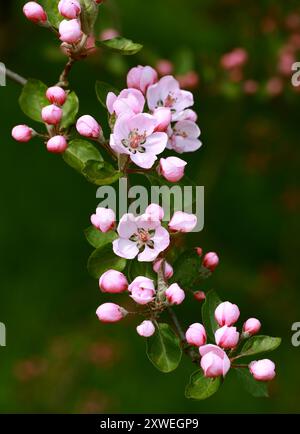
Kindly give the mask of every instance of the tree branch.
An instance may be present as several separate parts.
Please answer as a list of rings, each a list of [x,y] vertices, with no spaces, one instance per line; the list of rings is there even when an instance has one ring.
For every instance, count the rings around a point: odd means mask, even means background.
[[[11,80],[23,86],[27,83],[27,80],[23,77],[7,68],[6,68],[5,72],[7,77]]]

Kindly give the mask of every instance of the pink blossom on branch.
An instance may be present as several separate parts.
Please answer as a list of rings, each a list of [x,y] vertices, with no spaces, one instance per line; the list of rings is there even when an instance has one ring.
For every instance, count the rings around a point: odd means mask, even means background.
[[[239,341],[239,334],[237,331],[236,327],[229,327],[225,325],[221,328],[217,329],[215,333],[215,340],[217,345],[225,349],[231,349],[236,347]]]
[[[54,104],[46,106],[42,109],[42,113],[41,114],[43,121],[49,125],[55,125],[59,124],[62,118],[63,114],[63,113],[62,109]]]
[[[33,130],[29,127],[26,125],[16,125],[12,130],[12,136],[16,141],[23,142],[27,142],[32,138],[33,134]]]
[[[153,269],[157,274],[160,270],[162,266],[162,270],[164,278],[168,280],[169,279],[173,276],[174,272],[173,267],[164,259],[157,259],[153,264]]]
[[[180,232],[185,233],[193,231],[197,224],[197,216],[193,214],[186,213],[181,211],[176,211],[172,217],[168,225],[169,228],[171,232]]]
[[[27,19],[35,23],[44,24],[47,20],[47,15],[42,6],[36,2],[32,1],[26,3],[23,8],[23,12]]]
[[[58,135],[49,139],[46,146],[47,146],[47,150],[52,153],[62,153],[67,149],[68,145],[68,144],[64,136]]]
[[[143,305],[147,304],[153,301],[156,293],[154,284],[153,280],[143,276],[138,276],[138,277],[134,279],[132,283],[129,285],[128,290],[131,294],[131,298],[138,304]]]
[[[104,273],[101,276],[99,280],[99,287],[102,292],[107,293],[121,293],[128,290],[128,284],[127,279],[124,274],[118,271],[114,270],[109,270]]]
[[[185,297],[185,292],[181,289],[177,283],[173,283],[173,284],[169,286],[165,292],[166,298],[169,304],[172,305],[178,305],[182,303],[184,301]]]
[[[78,43],[82,36],[82,33],[80,23],[77,19],[74,19],[70,20],[64,20],[60,23],[59,28],[59,33],[60,39],[63,43],[64,42],[69,44]]]
[[[183,178],[184,174],[185,167],[187,164],[185,161],[177,157],[169,157],[167,158],[161,158],[159,164],[159,171],[160,173],[167,181],[172,182],[177,182],[181,180]]]
[[[146,320],[136,327],[136,329],[138,334],[143,337],[148,337],[152,336],[155,332],[155,327],[152,321]]]
[[[116,114],[116,116],[120,116],[125,115],[129,117],[143,112],[145,104],[145,99],[143,95],[140,90],[134,89],[123,89],[118,96],[111,92],[108,93],[106,101],[107,108],[110,114]]]
[[[206,333],[204,326],[200,323],[195,323],[191,325],[190,325],[185,335],[187,343],[194,346],[200,347],[204,345],[205,345],[206,341],[207,338]]]
[[[226,353],[219,347],[215,345],[209,344],[200,347],[199,350],[201,357],[200,365],[203,370],[205,377],[213,378],[221,376],[225,377],[230,368],[231,364],[229,359]]]
[[[218,255],[214,252],[209,252],[204,256],[202,265],[206,268],[212,272],[213,272],[218,265],[219,263],[219,259]]]
[[[237,322],[238,319],[240,315],[240,312],[238,306],[227,301],[220,304],[218,306],[215,311],[215,318],[218,323],[221,327],[225,325],[230,326]]]
[[[95,139],[99,138],[100,135],[102,135],[102,129],[100,125],[98,123],[92,116],[88,115],[85,115],[80,117],[77,121],[76,126],[78,133],[85,137],[93,138]]]
[[[202,145],[202,142],[198,139],[201,133],[200,129],[196,123],[187,119],[182,121],[178,121],[173,127],[169,127],[168,132],[169,139],[168,143],[167,148],[175,151],[179,153],[189,152],[193,152],[199,149]]]
[[[74,19],[78,17],[81,11],[81,7],[79,1],[75,0],[61,0],[58,4],[58,9],[60,14],[64,17],[70,19]]]
[[[127,84],[128,88],[134,88],[140,90],[144,95],[149,86],[152,85],[158,81],[158,75],[156,71],[152,67],[148,66],[138,66],[133,68],[128,72],[127,79]]]
[[[104,208],[99,206],[96,210],[96,214],[92,214],[91,219],[90,219],[93,226],[97,229],[104,233],[114,229],[116,221],[116,219],[115,212],[111,209]]]
[[[243,333],[249,335],[247,336],[251,336],[259,332],[259,331],[261,327],[261,323],[258,319],[254,318],[250,318],[244,323],[243,328]]]
[[[67,96],[65,90],[58,86],[54,86],[49,88],[48,87],[46,94],[47,99],[53,104],[56,104],[61,106],[65,103]]]
[[[123,319],[128,313],[125,309],[116,304],[112,303],[104,303],[97,308],[96,314],[101,322],[108,323],[112,323],[117,322]]]
[[[274,379],[276,375],[275,369],[275,365],[271,360],[267,359],[262,359],[264,360],[254,361],[249,364],[249,369],[254,378],[259,381],[270,381]]]

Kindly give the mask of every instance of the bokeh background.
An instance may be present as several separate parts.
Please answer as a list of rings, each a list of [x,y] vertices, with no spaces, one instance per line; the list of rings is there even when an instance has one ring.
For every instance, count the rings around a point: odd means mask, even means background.
[[[19,85],[9,82],[0,91],[1,171],[0,255],[1,281],[0,319],[7,327],[7,347],[0,347],[0,412],[299,412],[300,349],[291,345],[291,324],[300,320],[299,283],[299,164],[299,90],[290,84],[290,63],[300,57],[300,26],[299,3],[293,0],[246,2],[239,0],[153,0],[149,2],[137,0],[107,0],[97,25],[97,32],[113,27],[126,36],[146,46],[142,53],[129,59],[97,53],[74,67],[71,77],[71,86],[80,96],[80,114],[90,113],[105,125],[107,119],[94,94],[94,83],[98,78],[121,87],[125,85],[125,72],[136,63],[156,65],[161,58],[171,61],[176,75],[194,91],[204,147],[189,158],[189,176],[206,189],[205,228],[192,243],[218,252],[221,262],[213,277],[199,289],[215,288],[222,299],[232,300],[240,306],[243,319],[255,315],[263,321],[263,333],[283,337],[282,346],[270,356],[277,364],[277,378],[271,385],[269,399],[254,399],[243,390],[231,372],[219,392],[206,402],[193,402],[184,398],[184,387],[194,369],[186,358],[175,372],[164,375],[155,370],[145,356],[145,342],[135,333],[136,319],[107,327],[96,321],[95,310],[105,297],[100,294],[96,283],[87,273],[85,265],[90,249],[82,233],[89,223],[89,216],[97,204],[96,189],[68,167],[60,157],[48,154],[38,139],[24,145],[13,141],[9,133],[15,124],[30,122],[18,107]],[[50,85],[56,82],[65,60],[53,34],[26,21],[21,12],[23,1],[1,2],[0,61],[25,77],[39,78]],[[201,305],[191,300],[177,310],[187,325],[199,319]],[[237,48],[245,50],[243,59],[237,67],[228,67],[222,56]]]

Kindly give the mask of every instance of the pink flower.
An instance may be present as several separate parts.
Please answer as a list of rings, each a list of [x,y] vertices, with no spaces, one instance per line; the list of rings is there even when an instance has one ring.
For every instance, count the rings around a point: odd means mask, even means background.
[[[134,88],[140,90],[144,95],[149,86],[152,85],[158,81],[158,76],[156,71],[152,67],[148,66],[138,66],[133,68],[128,72],[127,79],[127,84],[128,88]]]
[[[232,51],[223,55],[221,59],[221,65],[224,69],[228,70],[239,67],[243,66],[247,61],[248,59],[248,55],[246,51],[242,48],[237,48]]]
[[[46,94],[47,99],[53,104],[56,104],[61,106],[65,103],[67,96],[65,90],[58,86],[54,86],[49,88],[48,87]]]
[[[157,259],[153,264],[153,270],[157,273],[158,273],[161,267],[162,265],[163,267],[163,274],[165,279],[170,279],[173,275],[174,274],[173,267],[164,259]]]
[[[35,23],[43,23],[47,21],[47,15],[42,6],[37,3],[33,1],[29,1],[31,2],[26,3],[23,8],[23,12],[27,19]]]
[[[154,324],[150,321],[149,320],[145,320],[138,326],[136,328],[138,334],[143,337],[148,337],[152,336],[155,332],[155,328]]]
[[[237,331],[236,327],[229,327],[225,325],[221,328],[217,329],[215,333],[215,340],[217,345],[225,349],[230,349],[236,347],[239,341],[239,334]]]
[[[190,109],[187,109],[178,114],[178,121],[188,121],[197,122],[198,116],[196,112],[194,110]]]
[[[59,28],[59,36],[61,41],[70,44],[76,43],[81,39],[82,33],[80,23],[77,19],[74,19],[70,20],[64,20],[60,23]]]
[[[66,139],[65,140],[64,136],[58,135],[49,139],[47,143],[47,149],[49,152],[56,153],[62,153],[66,150],[68,145]]]
[[[203,259],[203,266],[213,272],[218,265],[219,263],[219,259],[218,255],[214,252],[210,252],[206,254]]]
[[[155,129],[155,131],[164,132],[166,132],[171,122],[172,114],[170,109],[165,107],[158,107],[158,108],[154,110],[152,114],[155,119],[156,119],[157,123]]]
[[[118,305],[113,303],[104,303],[97,308],[96,314],[101,322],[108,323],[112,323],[117,322],[124,318],[127,314],[128,312],[124,309]]]
[[[215,311],[215,318],[219,325],[222,326],[226,325],[229,326],[233,325],[238,319],[240,315],[240,312],[238,306],[227,301],[220,304],[218,306]]]
[[[177,283],[173,283],[173,284],[169,286],[165,292],[166,298],[169,304],[174,305],[178,305],[182,303],[185,298],[185,292],[181,289]]]
[[[197,150],[202,146],[202,142],[198,139],[201,133],[199,128],[196,123],[189,120],[182,121],[178,121],[172,129],[171,126],[168,130],[169,141],[168,142],[167,148],[175,151],[179,153],[189,152],[193,152]]]
[[[206,332],[204,326],[200,323],[195,323],[191,325],[190,325],[185,335],[188,344],[193,345],[199,347],[205,344],[207,339]]]
[[[170,76],[166,76],[161,78],[158,83],[153,85],[148,88],[147,95],[147,99],[148,105],[150,110],[154,111],[157,107],[166,107],[171,109],[172,115],[172,121],[176,121],[179,113],[185,109],[193,105],[194,101],[192,93],[188,91],[181,90],[178,82],[174,77]]]
[[[91,215],[91,222],[95,228],[105,233],[111,230],[115,227],[116,219],[115,212],[111,209],[103,208],[99,206],[96,210],[96,214]]]
[[[31,139],[33,134],[33,130],[29,127],[26,125],[17,125],[19,126],[15,126],[12,130],[12,136],[16,141],[23,142],[27,142]]]
[[[192,89],[196,88],[199,84],[199,80],[200,82],[199,76],[194,70],[190,71],[185,74],[176,76],[176,78],[178,81],[181,87],[187,88],[188,89]]]
[[[197,216],[193,214],[186,213],[181,211],[176,211],[172,217],[168,225],[169,229],[173,232],[181,232],[183,233],[192,232],[195,227],[196,227],[197,223]]]
[[[134,259],[138,254],[138,260],[144,262],[150,262],[156,259],[160,252],[164,251],[169,246],[170,240],[168,231],[162,227],[160,221],[146,214],[136,217],[132,214],[125,214],[121,219],[118,226],[118,230],[119,238],[113,242],[113,249],[116,255],[129,259]]]
[[[53,104],[47,106],[42,109],[42,111],[41,115],[44,122],[50,125],[57,125],[61,121],[63,114],[63,112],[61,108]]]
[[[206,298],[206,296],[204,292],[202,291],[195,291],[193,294],[195,299],[200,302],[204,301]]]
[[[161,158],[160,161],[160,172],[167,181],[172,182],[177,182],[181,180],[183,178],[184,174],[184,170],[187,163],[183,160],[177,157],[170,157],[166,158]]]
[[[275,365],[271,360],[267,359],[263,359],[258,361],[254,361],[249,364],[249,369],[254,378],[259,381],[271,381],[276,375],[275,369]]]
[[[172,74],[174,67],[173,69],[173,65],[169,60],[163,59],[161,59],[157,62],[156,67],[156,68],[160,75],[163,76]]]
[[[155,220],[162,220],[164,216],[164,211],[162,207],[154,203],[152,203],[146,208],[145,213],[151,216]]]
[[[61,0],[58,4],[58,8],[59,12],[62,16],[66,18],[71,19],[77,18],[81,11],[81,8],[80,3],[76,0]]]
[[[226,353],[222,349],[215,345],[209,344],[200,347],[199,350],[201,357],[202,355],[200,364],[204,372],[205,377],[212,378],[216,377],[221,376],[225,377],[230,368],[231,364],[229,359]]]
[[[145,99],[143,95],[139,90],[135,89],[123,89],[118,96],[111,92],[108,93],[106,103],[109,113],[111,114],[115,113],[117,116],[121,116],[125,114],[128,117],[133,116],[139,114],[143,112],[145,103]]]
[[[259,320],[255,318],[250,318],[244,323],[243,328],[243,333],[248,334],[246,335],[251,336],[259,332],[260,328],[261,328],[261,324]]]
[[[128,283],[126,278],[124,274],[118,271],[114,270],[109,270],[102,274],[99,280],[99,287],[102,292],[107,293],[120,293],[128,290]]]
[[[156,293],[153,280],[149,279],[149,278],[141,276],[139,276],[129,285],[128,289],[131,294],[131,298],[138,304],[143,305],[147,304],[153,301]]]
[[[85,115],[80,117],[77,121],[76,126],[78,133],[85,137],[88,137],[96,139],[99,138],[100,134],[102,134],[102,129],[100,125],[98,123],[92,116],[88,115]]]
[[[139,114],[130,118],[123,116],[116,121],[113,133],[110,138],[110,147],[116,152],[120,154],[125,154],[129,155],[131,160],[138,166],[147,169],[151,168],[157,159],[156,155],[163,152],[167,143],[167,134],[159,132],[154,132],[156,121],[151,115],[145,114]]]
[[[105,40],[113,39],[121,35],[119,33],[116,29],[112,28],[107,28],[102,31],[100,35],[100,40],[104,41]],[[98,2],[99,4],[99,1]]]

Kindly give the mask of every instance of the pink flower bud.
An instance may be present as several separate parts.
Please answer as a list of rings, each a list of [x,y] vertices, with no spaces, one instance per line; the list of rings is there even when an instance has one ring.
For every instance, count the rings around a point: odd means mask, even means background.
[[[124,318],[127,314],[128,312],[124,309],[118,305],[113,303],[104,303],[97,308],[96,315],[98,316],[99,320],[105,323],[112,323],[117,322]]]
[[[259,320],[255,318],[250,318],[244,323],[243,328],[243,333],[247,334],[249,336],[253,335],[259,332],[260,328],[261,328],[261,324]]]
[[[79,2],[76,0],[60,0],[58,7],[59,12],[62,16],[66,18],[71,19],[77,18],[81,11],[81,7]]]
[[[19,126],[15,126],[12,130],[12,136],[16,141],[23,142],[28,142],[32,137],[33,130],[26,125],[17,125]]]
[[[172,304],[178,305],[182,303],[185,298],[185,292],[181,289],[177,283],[173,283],[173,284],[169,286],[165,292],[166,298],[169,304],[174,305]]]
[[[47,145],[47,149],[49,152],[56,153],[62,153],[66,150],[68,145],[66,139],[63,137],[65,136],[57,135],[48,140]]]
[[[79,134],[83,136],[97,139],[102,133],[102,129],[95,119],[92,116],[88,115],[84,115],[78,119],[76,124],[76,128]]]
[[[176,211],[173,216],[168,226],[171,232],[180,232],[185,233],[190,232],[194,229],[197,224],[197,219],[196,215],[183,212],[179,211]]]
[[[174,67],[173,69],[173,65],[169,60],[163,59],[162,59],[157,62],[156,67],[157,70],[161,76],[168,75],[172,74]]]
[[[152,67],[148,66],[138,66],[133,68],[128,72],[127,79],[127,84],[128,88],[134,88],[139,90],[145,94],[149,86],[156,83],[158,80],[158,75],[156,71]]]
[[[275,369],[275,365],[271,360],[267,359],[263,359],[258,361],[254,361],[249,364],[249,369],[254,378],[259,381],[271,381],[276,375]]]
[[[138,326],[136,328],[138,334],[143,337],[148,337],[152,336],[155,332],[155,328],[154,324],[150,321],[149,320],[145,320]]]
[[[150,215],[154,220],[162,220],[164,216],[164,209],[160,206],[154,203],[152,203],[146,208],[145,213],[146,214]]]
[[[53,104],[56,104],[61,106],[65,103],[67,96],[65,90],[58,86],[54,86],[49,88],[48,87],[46,94],[47,99]]]
[[[153,264],[153,270],[157,273],[158,273],[161,267],[163,261],[163,274],[165,278],[165,279],[169,279],[173,276],[174,270],[173,272],[173,268],[166,260],[162,259],[157,259]]]
[[[225,325],[221,328],[217,329],[215,333],[215,340],[217,345],[225,349],[230,349],[236,347],[239,341],[239,334],[237,331],[236,327],[229,327]]]
[[[221,59],[221,65],[224,69],[228,70],[241,67],[247,62],[248,58],[248,53],[242,48],[237,48],[232,51],[223,55]]]
[[[153,301],[154,299],[155,293],[155,289],[154,285],[153,280],[143,276],[139,276],[129,285],[128,289],[130,293],[131,291],[131,297],[137,304],[144,305],[149,303]]]
[[[165,158],[161,158],[160,161],[160,172],[164,178],[170,182],[177,182],[181,180],[183,178],[184,174],[184,170],[187,163],[183,160],[177,157],[169,157]]]
[[[48,124],[51,125],[56,125],[60,122],[62,118],[63,112],[61,108],[53,104],[43,108],[41,113],[43,121]]]
[[[47,16],[42,6],[35,2],[31,1],[27,3],[26,3],[23,8],[23,12],[27,19],[35,23],[43,23],[47,21]]]
[[[193,294],[196,300],[200,302],[204,301],[206,298],[206,294],[202,291],[195,291],[197,292],[193,292],[195,293]]]
[[[115,227],[116,219],[114,211],[111,209],[104,208],[100,207],[98,207],[95,214],[92,215],[90,220],[94,227],[102,232],[106,233],[107,232],[111,230]]]
[[[205,344],[207,338],[205,329],[203,325],[199,323],[195,323],[190,326],[186,332],[185,336],[188,343],[188,344],[193,345],[199,347]]]
[[[204,373],[205,377],[214,378],[220,376],[225,376],[229,370],[231,365],[230,361],[226,353],[222,349],[215,345],[208,344],[200,347],[199,350],[201,356],[201,361],[200,363]]]
[[[114,270],[109,270],[102,274],[99,280],[99,287],[102,292],[107,293],[120,293],[128,290],[128,283],[126,278],[124,274],[118,271]]]
[[[227,301],[220,304],[218,306],[215,311],[215,318],[219,325],[222,326],[226,325],[229,326],[233,325],[238,319],[240,315],[240,312],[238,306]]]
[[[218,265],[219,263],[219,259],[218,255],[214,252],[210,252],[206,254],[203,259],[203,266],[212,272],[213,272]]]
[[[156,119],[157,123],[155,130],[157,132],[166,132],[171,122],[172,114],[170,109],[166,107],[159,107],[153,111],[152,116]]]
[[[59,32],[60,40],[69,44],[77,43],[81,38],[82,34],[82,33],[79,21],[77,19],[73,19],[71,20],[64,20],[60,23],[59,28]]]
[[[203,249],[200,247],[196,247],[195,249],[198,256],[201,257],[203,253]]]

